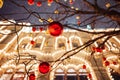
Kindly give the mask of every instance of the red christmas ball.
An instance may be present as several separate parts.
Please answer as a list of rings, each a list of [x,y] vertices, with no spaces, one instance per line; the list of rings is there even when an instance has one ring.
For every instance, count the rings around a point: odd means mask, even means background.
[[[109,66],[110,65],[109,61],[105,61],[105,66]]]
[[[53,36],[60,36],[58,35],[62,34],[63,30],[63,27],[61,23],[57,22],[53,22],[49,24],[48,29],[49,33]]]
[[[39,7],[42,5],[41,1],[38,1],[36,5]]]
[[[43,30],[42,26],[40,29],[41,33]]]
[[[39,71],[43,74],[45,74],[49,72],[50,71],[50,67],[49,63],[45,62],[41,62],[43,63],[40,63],[39,67]]]
[[[83,65],[82,68],[85,69],[86,69],[86,65]]]
[[[32,27],[32,31],[35,32],[36,30],[36,28],[34,27]]]
[[[100,48],[96,48],[96,52],[102,52],[102,49]]]
[[[30,44],[31,43],[33,46],[35,43],[35,41],[31,40]]]
[[[105,57],[102,58],[104,62],[106,59]]]
[[[29,80],[35,80],[35,74],[30,74],[29,76]]]
[[[52,3],[54,1],[52,0],[48,0],[48,3]]]
[[[34,0],[28,0],[28,4],[31,5],[35,4],[34,3]]]
[[[113,61],[113,64],[116,65],[117,65],[117,62]]]
[[[89,72],[88,77],[89,78],[90,78],[91,80],[92,76]]]

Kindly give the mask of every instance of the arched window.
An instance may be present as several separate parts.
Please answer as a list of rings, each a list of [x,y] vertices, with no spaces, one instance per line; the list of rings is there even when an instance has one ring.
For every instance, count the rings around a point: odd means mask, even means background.
[[[67,50],[68,49],[67,42],[67,38],[63,36],[58,37],[56,38],[56,42],[55,49],[62,50]]]
[[[78,80],[77,77],[76,71],[73,69],[68,69],[66,78],[68,79],[66,80]]]
[[[71,43],[70,42],[70,47],[71,49],[79,46],[83,44],[82,39],[81,41],[80,37],[76,36],[72,36],[69,38]]]
[[[80,69],[79,72],[79,80],[88,80],[87,76],[87,72],[86,69]]]
[[[32,50],[33,49],[37,50],[38,48],[38,50],[43,48],[43,45],[45,41],[45,38],[41,36],[37,37],[35,37],[34,42],[35,40],[35,45],[32,46]]]
[[[55,76],[54,80],[65,80],[64,77],[65,79],[65,75],[63,70],[59,68],[59,70],[58,68],[55,72]]]

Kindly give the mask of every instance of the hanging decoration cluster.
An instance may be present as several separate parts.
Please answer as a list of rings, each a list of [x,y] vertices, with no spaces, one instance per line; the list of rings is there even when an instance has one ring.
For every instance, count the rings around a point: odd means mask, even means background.
[[[28,0],[28,4],[30,5],[34,5],[35,1],[33,0]],[[36,6],[40,7],[42,4],[42,2],[41,1],[37,1],[36,4]],[[49,0],[47,1],[48,3],[49,4],[53,3],[53,0]]]
[[[57,36],[61,35],[63,31],[63,27],[61,23],[57,22],[51,22],[48,26],[48,32],[53,36]]]
[[[106,48],[103,46],[101,47],[92,47],[92,50],[95,52],[101,52]]]
[[[92,77],[93,76],[89,73],[88,72],[87,76],[90,80]],[[83,69],[86,69],[87,67],[84,63],[82,66]]]
[[[42,62],[41,64],[40,62],[39,68],[39,72],[43,74],[45,74],[49,72],[50,70],[50,66],[48,62]]]
[[[83,65],[82,68],[85,69],[86,69],[86,65]]]
[[[103,57],[102,59],[105,66],[109,66],[110,64],[117,65],[117,62],[115,60],[109,61],[105,59],[107,58]]]

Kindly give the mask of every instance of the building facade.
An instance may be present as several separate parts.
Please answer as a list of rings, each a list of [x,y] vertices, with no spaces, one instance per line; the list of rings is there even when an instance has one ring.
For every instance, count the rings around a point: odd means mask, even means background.
[[[104,41],[105,37],[98,40],[94,42],[94,43],[82,49],[82,47],[80,48],[78,47],[82,46],[84,47],[84,44],[90,40],[92,40],[97,37],[101,35],[100,33],[99,35],[89,34],[84,32],[74,31],[76,30],[65,29],[61,35],[57,37],[54,37],[49,34],[46,30],[41,30],[43,31],[36,30],[34,33],[31,29],[33,28],[22,26],[24,27],[17,26],[16,28],[13,26],[1,26],[0,29],[1,32],[0,37],[0,80],[28,80],[30,75],[31,74],[35,74],[35,79],[38,80],[119,80],[120,78],[120,54],[119,56],[120,50],[120,36],[114,36],[107,41],[104,46],[104,49],[101,51],[100,49],[96,49],[100,43]],[[50,65],[50,70],[48,73],[44,74],[40,73],[39,70],[39,64],[42,62],[48,62]],[[1,21],[0,24],[11,24],[11,23],[3,21]],[[90,54],[93,52],[94,50],[94,54]],[[8,34],[10,35],[5,35]]]

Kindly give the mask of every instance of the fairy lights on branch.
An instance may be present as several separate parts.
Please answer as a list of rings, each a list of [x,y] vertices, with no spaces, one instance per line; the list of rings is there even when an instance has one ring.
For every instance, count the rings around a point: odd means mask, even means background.
[[[1,19],[7,20],[11,23],[9,24],[0,24],[0,26],[21,26],[26,30],[21,29],[20,30],[16,30],[13,32],[12,32],[9,30],[4,30],[3,31],[4,27],[0,28],[0,33],[3,34],[9,35],[11,34],[18,33],[6,46],[6,47],[2,49],[0,54],[2,54],[9,49],[15,40],[19,38],[19,37],[22,32],[26,32],[33,34],[30,36],[32,37],[27,37],[21,38],[17,44],[16,45],[18,46],[15,46],[14,50],[18,49],[19,51],[19,45],[21,45],[25,38],[29,41],[25,49],[21,49],[21,53],[23,50],[24,54],[26,50],[26,53],[30,53],[29,56],[38,54],[42,56],[37,56],[36,57],[32,59],[34,59],[40,63],[38,67],[40,73],[45,74],[49,73],[52,67],[51,66],[50,62],[58,63],[59,66],[62,62],[63,61],[72,57],[75,58],[74,55],[75,55],[86,48],[93,44],[97,41],[101,39],[101,38],[105,38],[107,36],[115,36],[120,34],[120,29],[115,26],[115,29],[106,31],[95,31],[95,29],[92,29],[96,27],[91,25],[93,23],[97,23],[105,19],[108,19],[113,20],[108,23],[114,23],[118,26],[120,26],[120,16],[118,11],[111,10],[113,7],[116,8],[116,6],[114,6],[110,3],[108,2],[105,4],[104,5],[105,9],[100,7],[101,6],[96,3],[98,2],[92,3],[87,0],[83,0],[81,3],[80,6],[74,5],[77,3],[76,0],[63,0],[65,1],[57,0],[28,0],[26,1],[28,5],[28,6],[33,7],[41,8],[44,6],[45,6],[52,12],[46,12],[38,11],[40,12],[34,11],[32,11],[32,8],[30,9],[26,7],[26,6],[22,4],[22,5],[13,0],[10,0],[10,2],[17,6],[22,8],[26,13],[19,13],[22,14],[27,14],[29,15],[24,18],[19,19],[15,20],[18,21],[15,23],[10,21],[4,17],[5,15],[0,14]],[[61,50],[62,54],[57,58],[53,60],[47,62],[42,62],[42,60],[39,60],[43,55],[51,58],[52,57],[61,53],[57,52],[56,52],[51,55],[41,53],[36,51],[32,50],[32,47],[36,45],[37,41],[37,38],[35,37],[36,33],[44,33],[46,32],[45,36],[47,35],[51,35],[51,36],[56,38],[55,46],[55,50],[58,50],[57,45],[58,39],[61,38],[63,39],[63,36],[61,36],[64,31],[65,28],[68,28],[74,30],[78,30],[76,31],[81,32],[88,33],[94,35],[100,34],[100,36],[98,36],[95,38],[84,43],[81,40],[81,38],[75,36],[71,36],[71,38],[68,39],[64,37],[65,41],[65,47],[62,48],[65,48]],[[97,52],[101,53],[102,56],[103,50],[106,50],[106,46],[104,46],[107,41],[107,39],[106,38],[103,42],[102,46],[98,45],[94,47],[92,47],[91,51],[93,52],[92,56],[93,55]],[[91,65],[84,63],[81,68],[86,70],[89,68],[90,70],[87,75],[88,78],[91,79],[95,78],[94,72],[92,69]],[[103,59],[103,65],[106,67],[108,67],[112,65],[116,66],[119,64],[115,60],[111,61],[106,57],[102,57]],[[21,21],[28,20],[32,18],[33,15],[39,22],[38,24],[20,24],[17,22]],[[79,45],[75,48],[72,47],[72,37],[77,39],[78,39],[78,43],[81,45]],[[31,73],[33,74],[29,74],[29,79],[31,80],[35,80],[36,76],[36,73]],[[40,50],[42,50],[46,38],[42,37],[38,37],[44,41],[40,43],[42,44],[41,45]],[[4,8],[3,7],[4,0],[0,0],[0,8]],[[120,43],[119,39],[115,37],[112,37],[119,43]],[[83,52],[85,56],[90,56],[90,55],[89,53]],[[16,59],[18,59],[18,55],[20,60],[22,59],[20,54],[18,54]],[[48,17],[43,17],[42,14],[49,15]],[[58,16],[60,17],[59,19],[52,16],[50,15]],[[1,41],[5,38],[7,37],[5,36],[3,36],[0,40]],[[56,5],[54,10],[51,10],[51,7],[52,9],[54,5]],[[83,27],[87,27],[87,29],[85,30],[81,28]],[[66,22],[70,17],[70,21],[68,23]],[[75,24],[72,24],[73,21],[74,23],[74,19],[76,21]],[[86,6],[83,6],[81,4],[83,3]],[[81,5],[82,7],[84,7],[84,9],[81,9]],[[82,15],[91,15],[89,16],[84,16]],[[48,44],[48,42],[46,42],[46,47]],[[81,60],[81,58],[76,58],[79,60]],[[37,26],[38,28],[39,26],[39,32],[38,30]],[[23,26],[27,27],[28,28],[25,28]],[[29,28],[28,31],[25,31],[28,30],[26,29]],[[79,3],[80,0],[78,0]],[[5,67],[4,65],[3,68]],[[98,0],[94,0],[96,1]],[[87,6],[86,4],[87,2]],[[70,50],[69,48],[70,46]],[[66,47],[66,51],[65,49]],[[1,71],[1,67],[0,69]]]

